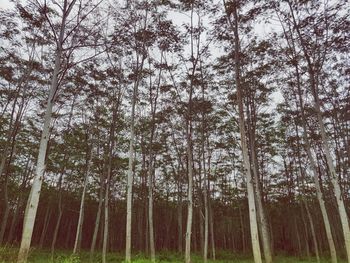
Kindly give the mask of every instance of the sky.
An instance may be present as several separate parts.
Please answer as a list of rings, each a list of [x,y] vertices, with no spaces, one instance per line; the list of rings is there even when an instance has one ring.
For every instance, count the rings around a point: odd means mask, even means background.
[[[5,9],[13,6],[13,2],[12,4],[9,0],[1,0],[0,3],[0,7],[1,9]]]

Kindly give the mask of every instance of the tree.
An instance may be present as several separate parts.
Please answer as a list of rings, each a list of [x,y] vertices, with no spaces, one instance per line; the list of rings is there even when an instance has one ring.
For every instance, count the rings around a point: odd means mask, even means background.
[[[31,241],[36,214],[38,205],[45,167],[45,159],[49,137],[49,133],[53,106],[56,98],[60,83],[64,76],[65,71],[61,72],[62,69],[68,69],[66,63],[69,61],[63,61],[63,56],[68,54],[68,58],[76,48],[76,44],[83,44],[81,40],[87,41],[77,33],[80,28],[86,16],[82,16],[82,18],[78,19],[77,24],[70,27],[68,32],[66,31],[70,21],[69,18],[75,8],[76,0],[68,1],[69,0],[64,0],[61,7],[59,4],[61,15],[61,19],[58,23],[58,27],[53,27],[53,22],[49,17],[51,10],[45,3],[43,4],[37,3],[38,6],[34,5],[35,9],[28,12],[40,12],[41,16],[39,22],[43,24],[45,20],[51,27],[55,42],[54,64],[49,93],[45,113],[43,127],[40,142],[39,150],[35,175],[30,194],[28,199],[23,226],[23,231],[20,249],[18,256],[18,262],[26,262]],[[65,45],[69,39],[71,42],[65,49]],[[82,6],[80,6],[80,10],[77,11],[82,15],[81,11]],[[26,10],[26,15],[30,15]]]
[[[260,249],[258,229],[257,220],[255,199],[254,184],[253,179],[251,173],[251,166],[248,153],[247,140],[246,135],[244,111],[243,106],[242,89],[240,81],[240,53],[239,38],[238,27],[239,23],[238,18],[238,3],[236,0],[233,4],[232,8],[233,18],[234,16],[233,22],[230,17],[231,16],[227,16],[228,21],[234,34],[235,65],[235,81],[236,89],[239,117],[239,125],[241,145],[243,158],[243,162],[247,181],[248,202],[249,206],[249,211],[250,225],[252,246],[254,258],[255,263],[258,263],[262,262]],[[225,8],[227,8],[225,3],[224,1]]]

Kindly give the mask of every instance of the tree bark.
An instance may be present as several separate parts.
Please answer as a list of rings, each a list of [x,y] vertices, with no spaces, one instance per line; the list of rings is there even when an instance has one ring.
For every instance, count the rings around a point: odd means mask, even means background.
[[[182,183],[178,182],[178,193],[177,206],[178,214],[177,218],[178,224],[178,252],[182,253],[183,251],[183,219],[182,215],[183,211],[182,196],[182,189],[181,184]]]
[[[26,263],[31,242],[35,219],[37,211],[45,167],[45,159],[49,137],[49,133],[53,106],[57,89],[58,89],[58,75],[61,68],[61,58],[63,50],[62,45],[64,41],[66,22],[67,18],[73,7],[76,0],[74,0],[69,4],[65,0],[62,15],[62,20],[60,24],[60,32],[58,37],[55,55],[55,62],[51,84],[45,113],[43,129],[41,136],[39,150],[35,175],[31,191],[29,196],[25,213],[21,243],[18,255],[17,263]]]
[[[137,80],[134,85],[133,89],[132,104],[131,114],[130,127],[130,131],[129,154],[128,172],[127,181],[127,207],[126,230],[126,242],[125,259],[126,263],[131,263],[131,235],[132,213],[132,198],[133,194],[132,190],[133,184],[133,177],[134,155],[135,131],[135,109],[137,96],[138,84],[140,77],[141,76],[137,76]],[[143,60],[142,63],[143,65]],[[142,69],[142,64],[141,67]]]
[[[256,209],[255,200],[254,185],[250,167],[251,167],[249,158],[246,138],[245,121],[243,106],[243,102],[242,93],[240,82],[240,70],[239,45],[238,22],[237,1],[234,2],[233,9],[234,23],[230,22],[230,18],[228,18],[231,26],[234,33],[235,65],[235,79],[237,91],[237,98],[239,117],[239,124],[241,147],[242,151],[244,168],[247,181],[248,202],[250,223],[251,238],[254,260],[255,263],[262,263],[258,230]]]
[[[154,263],[155,261],[155,250],[154,235],[154,231],[153,212],[153,177],[154,173],[153,164],[153,153],[150,154],[149,173],[149,180],[148,184],[149,188],[149,195],[148,206],[149,204],[148,210],[149,236],[149,243],[150,247],[151,261]]]
[[[39,243],[39,248],[42,249],[43,247],[46,235],[48,226],[51,218],[52,212],[52,210],[50,206],[50,201],[48,204],[48,208],[46,210],[45,216],[44,218],[43,227],[42,229],[40,238]]]
[[[88,183],[88,180],[90,173],[92,161],[92,157],[93,153],[92,152],[92,148],[93,146],[91,144],[90,148],[88,145],[89,150],[88,151],[89,157],[87,157],[86,164],[86,169],[83,186],[83,190],[82,192],[80,205],[78,222],[77,224],[76,233],[73,251],[73,254],[76,254],[80,249],[81,240],[83,223],[84,219],[84,207],[86,191]]]
[[[317,198],[319,203],[322,215],[329,247],[332,261],[332,263],[337,263],[336,251],[332,234],[330,226],[330,223],[326,208],[325,203],[324,197],[322,192],[318,175],[314,158],[311,152],[311,148],[309,140],[307,136],[306,119],[304,111],[304,105],[301,91],[298,67],[296,64],[296,69],[297,85],[298,91],[299,105],[302,117],[303,137],[308,158],[310,162],[310,166],[312,171],[315,185]]]
[[[112,120],[110,128],[110,133],[108,145],[109,146],[109,150],[107,170],[107,179],[105,188],[104,211],[104,228],[103,237],[102,258],[102,263],[106,263],[106,257],[108,240],[109,224],[109,194],[110,182],[112,174],[112,161],[114,153],[115,137],[115,125],[117,117],[117,114],[120,103],[121,96],[121,92],[120,92],[117,100],[117,104],[113,103],[113,109]]]
[[[271,243],[270,238],[269,227],[266,215],[264,209],[262,201],[262,197],[259,176],[257,160],[255,142],[255,137],[253,129],[249,123],[248,125],[250,141],[251,157],[251,162],[254,181],[256,194],[256,198],[257,216],[259,223],[259,227],[265,260],[266,263],[272,263]],[[247,112],[250,114],[250,111]]]
[[[94,230],[91,244],[90,251],[90,262],[92,262],[97,239],[98,233],[100,226],[100,221],[102,210],[103,201],[104,185],[104,177],[102,174],[100,177],[100,188],[99,197],[98,208],[96,216]]]
[[[215,244],[214,227],[213,214],[213,210],[211,202],[210,193],[210,184],[208,179],[208,192],[209,196],[208,201],[208,205],[209,223],[210,237],[211,249],[212,259],[215,260],[216,260],[216,251]],[[210,172],[210,168],[209,166],[209,170]],[[210,162],[209,163],[210,165]]]
[[[60,174],[58,185],[59,189],[58,198],[58,215],[56,223],[52,241],[51,246],[51,258],[53,261],[54,256],[54,252],[57,238],[62,217],[63,210],[62,203],[62,189],[63,173],[63,169]]]
[[[305,200],[304,205],[306,210],[310,225],[311,232],[313,240],[315,252],[316,258],[318,263],[320,262],[320,259],[318,245],[317,238],[314,226],[314,224],[310,210],[306,201]]]

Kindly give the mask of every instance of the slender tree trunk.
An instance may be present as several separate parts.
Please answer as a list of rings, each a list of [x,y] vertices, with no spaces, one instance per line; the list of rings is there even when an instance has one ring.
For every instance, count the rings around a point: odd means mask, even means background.
[[[50,201],[48,204],[48,209],[47,207],[46,211],[43,224],[43,229],[42,229],[40,238],[39,243],[39,248],[42,249],[43,247],[46,235],[48,226],[49,224],[52,213],[52,210],[50,206]]]
[[[320,259],[318,245],[316,234],[314,226],[314,224],[310,210],[306,201],[304,201],[304,205],[306,210],[310,225],[311,232],[313,240],[314,245],[315,253],[317,260],[318,263],[320,262]]]
[[[193,173],[192,140],[191,138],[192,130],[191,124],[189,119],[187,122],[187,147],[188,169],[188,205],[186,229],[185,244],[185,261],[186,263],[190,263],[191,261],[190,257],[191,249],[191,240],[192,228],[193,206]],[[191,93],[189,105],[190,104],[192,103],[192,91]],[[191,106],[189,106],[189,115],[191,114]],[[187,117],[190,118],[189,116]]]
[[[243,157],[243,161],[247,182],[248,202],[250,223],[251,239],[254,258],[254,263],[262,263],[259,240],[256,209],[255,203],[255,199],[254,186],[253,179],[251,174],[250,163],[246,138],[245,121],[244,113],[243,108],[243,103],[242,92],[240,84],[240,74],[239,41],[238,26],[237,1],[233,5],[234,25],[231,21],[230,23],[234,32],[235,56],[235,81],[237,89],[237,99],[239,115],[239,125],[241,145]]]
[[[115,140],[115,124],[117,117],[117,113],[119,105],[119,101],[121,98],[119,95],[117,105],[115,103],[113,106],[112,122],[111,123],[110,130],[109,143],[108,141],[109,150],[107,170],[107,178],[105,190],[104,209],[104,228],[103,237],[102,258],[102,263],[106,263],[106,257],[108,240],[109,224],[109,194],[110,182],[112,174],[112,162],[114,150]]]
[[[193,166],[192,153],[191,132],[192,134],[191,127],[191,123],[187,123],[187,147],[188,169],[188,205],[186,229],[185,248],[185,261],[186,263],[190,263],[191,261],[190,257],[191,249],[191,240],[192,228],[193,206]]]
[[[203,255],[203,259],[204,263],[207,263],[208,255],[209,232],[209,210],[208,205],[209,207],[208,200],[208,183],[206,165],[205,143],[205,119],[204,112],[202,112],[201,135],[201,146],[202,158],[203,166],[202,164],[204,177],[203,180],[203,188],[204,210],[204,234]],[[205,95],[204,78],[201,70],[202,86],[202,100],[204,103],[205,99]]]
[[[131,235],[132,213],[132,199],[133,191],[132,193],[133,181],[133,176],[134,156],[135,126],[135,109],[137,94],[138,85],[138,81],[136,81],[133,89],[132,104],[131,114],[130,127],[130,131],[129,154],[128,172],[127,183],[127,207],[126,230],[126,242],[125,259],[126,263],[131,263]],[[137,77],[140,78],[140,76]]]
[[[82,230],[84,218],[84,207],[86,191],[88,183],[88,178],[90,174],[92,159],[92,145],[90,146],[89,155],[90,155],[87,159],[85,176],[83,185],[83,189],[81,199],[79,212],[79,216],[77,226],[75,239],[73,251],[73,254],[75,254],[80,250],[81,242]]]
[[[145,254],[148,255],[150,254],[149,236],[149,224],[148,220],[149,222],[148,215],[148,208],[146,204],[144,207],[144,217],[146,222],[145,229]]]
[[[96,216],[94,229],[92,241],[90,249],[90,262],[92,262],[94,252],[96,244],[98,233],[98,231],[100,227],[100,221],[102,209],[103,202],[104,184],[104,177],[105,176],[101,175],[100,180],[100,186],[99,199],[98,208]]]
[[[242,211],[241,207],[239,205],[239,209],[240,225],[241,232],[242,244],[242,252],[245,253],[246,251],[246,243],[245,234],[244,223]]]
[[[68,225],[67,230],[67,234],[65,240],[65,248],[68,248],[70,243],[71,238],[72,222],[70,219]]]
[[[298,252],[297,254],[300,259],[302,252],[302,250],[301,239],[298,226],[297,219],[294,215],[294,226],[297,244],[298,246]]]
[[[102,263],[106,263],[107,245],[108,241],[109,223],[109,186],[110,188],[109,176],[107,176],[106,188],[104,202],[104,223],[103,234],[102,253]],[[110,170],[110,168],[107,169]],[[110,173],[110,172],[111,171],[107,172]]]
[[[178,222],[178,252],[182,253],[183,251],[183,219],[182,215],[183,211],[182,198],[182,189],[181,184],[182,183],[178,182],[178,208],[177,206],[178,214],[178,218],[177,216]]]
[[[214,229],[213,212],[212,206],[209,198],[208,201],[208,208],[209,218],[209,222],[210,238],[212,259],[215,260],[216,260],[216,253],[215,242]],[[210,193],[210,190],[208,185],[208,193]]]
[[[319,203],[322,215],[329,247],[332,261],[332,263],[337,263],[336,251],[332,234],[330,226],[330,223],[326,208],[325,203],[324,197],[322,192],[316,167],[316,164],[313,156],[311,152],[311,148],[309,140],[307,136],[306,119],[304,111],[304,107],[301,90],[300,84],[298,66],[296,66],[297,87],[298,89],[299,105],[301,112],[302,117],[303,137],[305,144],[305,149],[307,153],[308,158],[310,162],[310,166],[312,171],[315,185],[317,198]]]
[[[18,114],[16,118],[13,131],[11,131],[11,139],[10,144],[11,142],[11,147],[10,154],[8,158],[7,165],[2,163],[1,164],[3,167],[1,172],[5,172],[5,176],[4,188],[3,190],[4,194],[5,210],[3,214],[1,225],[0,234],[0,245],[3,243],[9,215],[10,209],[9,199],[8,194],[9,175],[9,170],[14,154],[15,156],[16,144],[16,136],[18,133],[21,117],[21,112],[23,107],[22,105],[20,111]],[[2,160],[2,162],[6,160],[6,156]],[[0,178],[2,174],[0,172]]]
[[[58,184],[59,189],[58,200],[58,215],[56,223],[52,241],[51,246],[51,256],[52,262],[54,257],[54,252],[58,234],[61,222],[63,210],[62,205],[62,185],[63,175],[63,171],[61,171]]]
[[[35,175],[30,194],[28,199],[25,213],[21,243],[18,255],[18,263],[23,263],[27,262],[27,259],[32,237],[39,200],[45,167],[45,159],[49,137],[49,133],[53,106],[58,86],[58,75],[61,68],[61,58],[63,50],[62,45],[64,41],[66,22],[67,18],[73,7],[76,0],[74,0],[69,4],[65,0],[62,12],[62,20],[60,24],[60,32],[57,41],[57,47],[55,57],[55,62],[51,84],[51,85],[45,112],[44,123],[40,141],[39,151],[38,155]]]
[[[205,190],[204,191],[204,242],[203,257],[204,263],[206,263],[207,262],[208,254],[209,228],[209,214],[208,201],[207,186],[206,181],[207,181],[206,177],[206,173],[204,170],[205,176],[205,180],[204,178],[205,187],[204,185]]]
[[[20,192],[20,196],[18,198],[17,205],[16,203],[16,208],[13,215],[11,222],[11,223],[7,240],[7,244],[11,244],[12,240],[13,242],[14,235],[14,231],[16,227],[18,217],[20,209],[21,209],[23,202],[23,196]]]
[[[303,210],[302,204],[300,208],[301,212],[301,216],[304,228],[305,234],[305,249],[307,258],[310,259],[310,255],[309,240],[309,233],[307,224],[304,213],[304,208]]]
[[[8,189],[8,175],[5,176],[4,192],[4,196],[5,210],[3,211],[3,215],[2,220],[0,232],[0,245],[2,244],[4,239],[5,233],[6,228],[10,210],[9,206]]]
[[[199,236],[199,247],[200,253],[204,260],[204,226],[205,222],[204,218],[203,209],[204,207],[203,202],[200,202],[200,203],[197,209],[198,218]],[[198,189],[201,196],[202,194],[202,192],[201,194],[199,189]],[[200,175],[200,170],[199,173]]]
[[[54,97],[57,89],[58,81],[58,75],[60,68],[60,59],[62,50],[59,48],[56,53],[56,58],[54,71],[51,86],[49,98],[47,104],[44,121],[44,126],[42,131],[37,162],[36,171],[30,194],[28,200],[24,218],[22,238],[19,252],[18,257],[18,263],[25,263],[27,260],[29,250],[31,242],[34,225],[41,189],[42,182],[45,168],[45,159],[48,141],[49,139],[49,133]]]
[[[24,201],[24,195],[23,193],[26,187],[27,182],[28,178],[32,171],[33,170],[29,167],[30,159],[28,158],[25,169],[23,173],[23,176],[20,188],[20,191],[16,208],[15,212],[13,216],[9,232],[7,243],[9,244],[13,241],[14,237],[14,231],[17,225],[17,220]]]
[[[188,197],[187,204],[188,202],[187,213],[186,231],[185,238],[185,263],[191,263],[191,240],[192,232],[193,210],[193,154],[192,149],[193,151],[192,142],[192,110],[193,84],[193,78],[197,67],[197,63],[199,58],[199,54],[197,54],[197,58],[192,61],[192,72],[189,74],[192,76],[190,80],[190,87],[188,104],[186,126],[186,139],[187,147],[186,145],[187,159],[187,163],[188,185]],[[193,23],[194,5],[192,2],[191,11],[191,34],[190,38],[191,46],[191,57],[194,58],[194,54],[193,47],[194,49],[193,36]]]
[[[296,65],[297,82],[300,108],[302,117],[303,137],[305,144],[306,151],[311,164],[311,167],[313,172],[316,189],[316,193],[317,199],[321,209],[321,212],[326,231],[326,235],[331,252],[332,262],[336,263],[337,259],[336,260],[335,248],[333,238],[330,229],[329,221],[323,198],[323,194],[321,189],[318,176],[316,175],[315,164],[311,151],[308,138],[306,134],[306,118],[304,112],[303,99],[302,101],[299,73],[298,66]],[[310,228],[314,246],[315,248],[315,254],[318,262],[320,262],[319,252],[317,238],[312,217],[307,202],[302,195],[302,201],[304,205],[307,212],[307,216],[310,224]],[[301,161],[300,146],[299,141],[297,142],[298,162],[300,176],[303,181],[305,177],[304,175]],[[301,206],[302,213],[302,217],[304,222],[307,241],[307,254],[310,258],[309,253],[308,234],[306,222],[304,218],[303,208]],[[299,139],[299,133],[297,124],[295,125],[296,129],[296,135]]]
[[[153,96],[152,87],[152,82],[150,78],[150,87],[149,91],[150,95],[151,115],[152,113],[151,120],[151,125],[152,123],[150,138],[149,160],[148,175],[148,208],[149,240],[151,260],[154,263],[155,263],[155,252],[154,233],[153,210],[153,190],[154,172],[155,174],[154,168],[155,156],[154,158],[153,145],[156,128],[156,122],[157,102],[161,77],[161,68],[159,72],[158,83],[156,87],[156,92]],[[162,62],[163,55],[161,55],[161,64]]]
[[[258,170],[256,153],[255,142],[255,137],[252,133],[252,129],[247,133],[250,133],[251,155],[253,176],[255,185],[256,197],[257,217],[259,221],[259,226],[262,242],[264,255],[266,263],[272,263],[271,244],[268,223],[266,215],[264,209],[262,201],[262,196],[261,192],[260,185]]]
[[[155,251],[154,236],[154,232],[153,213],[153,177],[154,173],[153,164],[153,155],[151,152],[150,156],[149,167],[149,174],[148,179],[149,179],[148,183],[149,191],[148,213],[149,233],[149,241],[151,257],[151,261],[154,263],[155,261]]]

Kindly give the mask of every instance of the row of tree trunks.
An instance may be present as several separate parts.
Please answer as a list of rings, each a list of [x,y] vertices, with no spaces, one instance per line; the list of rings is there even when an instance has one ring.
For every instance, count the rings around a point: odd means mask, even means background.
[[[311,93],[313,97],[313,106],[316,113],[319,129],[321,136],[321,140],[322,146],[326,159],[327,165],[330,175],[331,182],[333,187],[334,194],[336,198],[343,234],[347,256],[348,262],[350,262],[350,230],[348,216],[346,211],[342,193],[336,172],[334,166],[329,144],[329,141],[324,123],[322,114],[320,101],[318,87],[318,76],[320,68],[322,61],[312,61],[311,57],[308,52],[305,42],[304,38],[300,31],[299,25],[297,22],[294,11],[289,0],[288,2],[291,16],[293,20],[293,25],[297,33],[300,43],[304,57],[307,63],[307,71],[309,76]],[[331,252],[332,262],[336,263],[336,253],[334,244],[334,240],[332,245],[330,242],[330,248]],[[301,97],[300,90],[299,88],[299,97]],[[318,63],[318,67],[314,65]],[[300,102],[300,106],[302,109],[302,105]],[[309,162],[313,162],[311,158]],[[331,230],[330,229],[325,231],[327,232]],[[315,166],[312,163],[311,166]],[[304,127],[306,124],[304,122]],[[330,238],[328,235],[328,239]],[[305,133],[305,127],[304,130]]]

